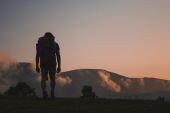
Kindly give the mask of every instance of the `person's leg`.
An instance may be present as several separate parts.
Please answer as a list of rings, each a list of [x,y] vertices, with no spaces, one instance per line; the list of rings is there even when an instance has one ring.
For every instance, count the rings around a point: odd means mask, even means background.
[[[41,85],[43,98],[48,98],[48,95],[46,89],[46,80],[48,76],[48,71],[45,69],[41,68]]]
[[[50,80],[51,92],[51,97],[54,98],[55,96],[54,97],[55,93],[54,95],[55,89],[55,78],[56,70],[55,69],[51,69],[49,72],[50,79],[51,81]]]

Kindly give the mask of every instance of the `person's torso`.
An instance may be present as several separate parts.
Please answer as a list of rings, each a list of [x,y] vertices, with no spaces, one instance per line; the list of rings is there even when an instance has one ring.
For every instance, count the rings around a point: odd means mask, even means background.
[[[51,66],[55,66],[56,64],[56,52],[58,51],[57,44],[56,42],[52,42],[47,40],[45,40],[38,44],[39,48],[38,46],[39,49],[40,63],[41,66],[47,66],[47,67]]]

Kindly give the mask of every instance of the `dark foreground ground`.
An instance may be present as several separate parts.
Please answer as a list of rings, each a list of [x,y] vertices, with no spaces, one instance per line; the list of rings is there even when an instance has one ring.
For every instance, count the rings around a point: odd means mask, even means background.
[[[51,99],[45,100],[41,99],[29,98],[14,98],[4,97],[0,97],[0,113],[170,113],[170,103],[160,102],[156,101],[140,100],[130,100],[110,99],[92,99],[74,98],[57,98],[53,100]]]

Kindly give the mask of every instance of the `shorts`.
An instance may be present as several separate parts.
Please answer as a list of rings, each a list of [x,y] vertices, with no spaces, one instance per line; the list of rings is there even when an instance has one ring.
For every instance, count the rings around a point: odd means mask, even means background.
[[[56,67],[51,68],[47,68],[41,67],[41,74],[42,80],[48,80],[48,74],[50,78],[50,80],[55,80],[56,68]]]

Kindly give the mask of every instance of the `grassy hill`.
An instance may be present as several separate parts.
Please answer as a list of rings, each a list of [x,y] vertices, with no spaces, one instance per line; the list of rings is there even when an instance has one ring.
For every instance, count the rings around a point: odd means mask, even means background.
[[[131,100],[113,99],[93,99],[73,98],[63,98],[49,99],[45,100],[36,98],[18,98],[0,97],[0,113],[170,113],[170,103],[161,102],[150,100]]]

